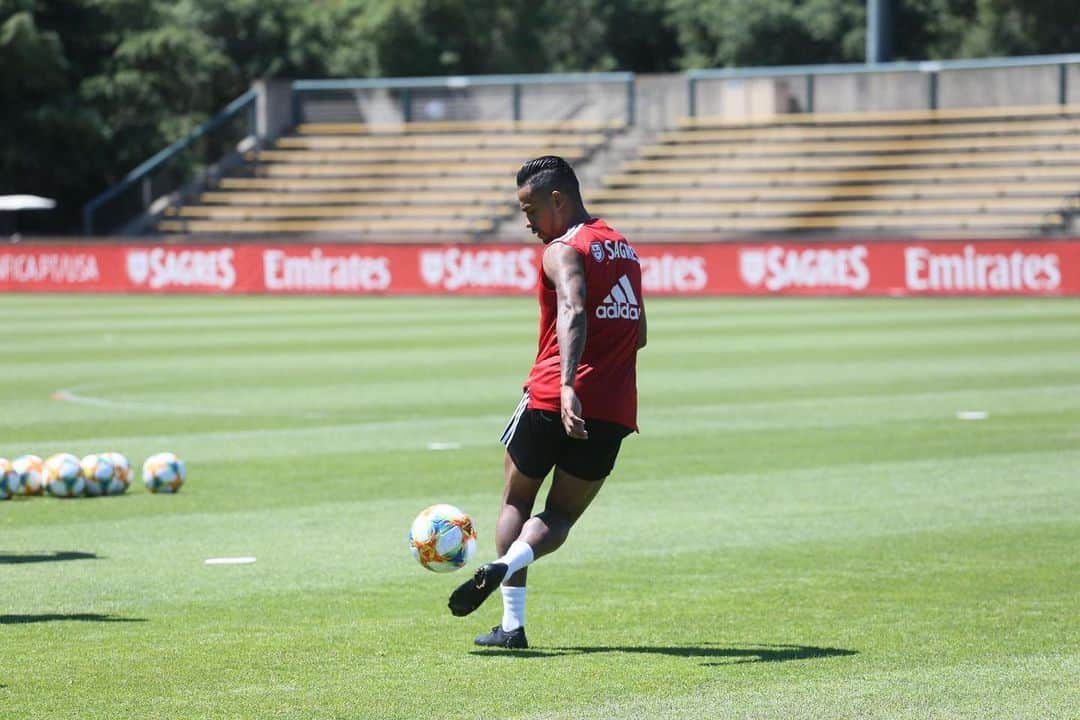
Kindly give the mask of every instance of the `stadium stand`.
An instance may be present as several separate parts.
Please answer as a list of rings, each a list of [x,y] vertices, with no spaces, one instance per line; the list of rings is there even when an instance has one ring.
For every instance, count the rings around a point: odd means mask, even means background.
[[[604,177],[604,188],[590,191],[590,209],[627,233],[646,234],[652,239],[677,239],[698,233],[712,237],[752,233],[848,232],[907,235],[1040,234],[1060,229],[1080,190],[1080,105],[828,114],[792,114],[737,121],[708,117],[684,117],[676,130],[661,133],[616,173]]]
[[[777,233],[854,233],[884,235],[1038,235],[1062,229],[1080,191],[1080,105],[784,115],[751,121],[691,116],[639,146],[597,187],[586,187],[588,207],[624,231],[658,240]],[[516,216],[509,180],[522,160],[544,153],[562,154],[580,167],[626,128],[619,122],[453,122],[393,124],[305,123],[267,148],[248,151],[243,166],[184,206],[170,208],[157,226],[162,232],[192,234],[308,234],[391,240],[431,236],[455,239],[497,235],[503,222]],[[501,239],[529,239],[518,231]]]
[[[383,124],[309,123],[298,125],[293,133],[277,140],[271,148],[249,151],[242,166],[197,197],[195,202],[168,209],[157,227],[161,232],[193,234],[297,233],[310,234],[347,234],[350,239],[414,239],[436,234],[449,240],[492,232],[499,220],[517,211],[511,192],[513,175],[525,159],[552,152],[581,164],[624,128],[620,122],[557,121],[451,122]]]

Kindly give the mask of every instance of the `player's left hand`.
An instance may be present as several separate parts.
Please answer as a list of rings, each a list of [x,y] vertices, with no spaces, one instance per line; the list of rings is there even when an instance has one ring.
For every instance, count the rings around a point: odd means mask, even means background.
[[[565,431],[569,437],[576,439],[587,439],[588,435],[583,418],[581,416],[582,409],[581,404],[572,386],[566,385],[561,388],[561,418]]]

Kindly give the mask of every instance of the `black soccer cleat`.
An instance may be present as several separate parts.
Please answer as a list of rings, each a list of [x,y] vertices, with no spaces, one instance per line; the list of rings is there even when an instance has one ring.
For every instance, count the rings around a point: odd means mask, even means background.
[[[476,572],[473,577],[454,590],[450,597],[448,606],[454,616],[466,616],[478,608],[501,583],[507,572],[507,565],[503,563],[490,563],[480,567]]]
[[[528,644],[523,625],[511,631],[504,631],[500,625],[496,625],[490,632],[476,637],[474,643],[479,646],[486,647],[500,647],[510,649],[524,649],[528,648]]]

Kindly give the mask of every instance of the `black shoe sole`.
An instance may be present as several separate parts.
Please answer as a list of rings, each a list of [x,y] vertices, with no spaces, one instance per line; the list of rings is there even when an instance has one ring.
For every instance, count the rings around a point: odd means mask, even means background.
[[[462,617],[471,613],[485,601],[500,584],[505,576],[507,567],[500,563],[493,563],[482,566],[478,569],[473,577],[454,590],[449,599],[448,606],[454,616]]]

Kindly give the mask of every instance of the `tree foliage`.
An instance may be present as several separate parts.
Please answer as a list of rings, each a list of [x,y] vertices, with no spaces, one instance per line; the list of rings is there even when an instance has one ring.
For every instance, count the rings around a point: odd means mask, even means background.
[[[630,70],[638,72],[669,72],[687,68],[862,61],[865,41],[865,0],[415,0],[157,0],[0,0],[0,193],[29,192],[58,198],[61,210],[38,222],[52,231],[75,229],[80,206],[163,146],[183,136],[258,79],[276,77],[352,77]],[[947,58],[1067,52],[1080,50],[1080,17],[1073,0],[893,0],[895,59]]]

